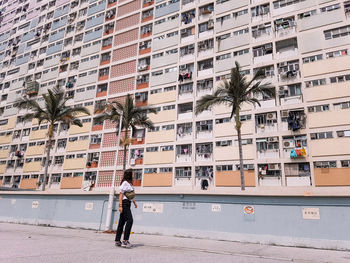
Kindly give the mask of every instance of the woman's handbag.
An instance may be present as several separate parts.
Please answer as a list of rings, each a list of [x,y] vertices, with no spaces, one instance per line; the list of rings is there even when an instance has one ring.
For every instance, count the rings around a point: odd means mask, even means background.
[[[125,192],[124,195],[126,196],[129,201],[130,201],[135,198],[135,191],[131,191],[129,192]]]

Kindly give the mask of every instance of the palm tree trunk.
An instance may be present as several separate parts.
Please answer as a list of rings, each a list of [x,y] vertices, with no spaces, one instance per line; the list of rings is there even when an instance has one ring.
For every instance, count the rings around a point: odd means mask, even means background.
[[[241,186],[241,191],[245,190],[245,180],[244,176],[243,159],[242,141],[241,134],[241,124],[239,112],[239,108],[237,108],[235,112],[235,117],[237,134],[238,138],[239,153],[240,167]]]
[[[124,144],[123,159],[123,170],[124,172],[126,168],[126,164],[127,160],[126,161],[127,155],[127,147],[128,143],[127,145],[128,135],[128,127],[126,127],[124,140]]]
[[[53,134],[53,125],[51,125],[49,126],[48,139],[46,153],[45,167],[44,172],[43,181],[41,185],[41,191],[44,191],[45,189],[45,184],[47,179],[49,163],[51,147],[52,140]],[[51,184],[51,182],[50,184],[51,178],[49,178],[48,185],[49,188]]]

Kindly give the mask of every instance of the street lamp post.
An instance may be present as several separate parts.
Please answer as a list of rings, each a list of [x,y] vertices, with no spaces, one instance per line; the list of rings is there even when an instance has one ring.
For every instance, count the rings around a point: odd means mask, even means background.
[[[106,231],[110,230],[111,226],[112,212],[113,208],[113,204],[115,192],[115,191],[116,171],[116,169],[113,173],[112,180],[112,184],[110,190],[108,202],[108,206],[107,210],[106,221],[105,229]],[[120,115],[119,126],[117,140],[116,162],[116,165],[117,167],[118,159],[121,135],[122,126],[123,112],[121,112]]]

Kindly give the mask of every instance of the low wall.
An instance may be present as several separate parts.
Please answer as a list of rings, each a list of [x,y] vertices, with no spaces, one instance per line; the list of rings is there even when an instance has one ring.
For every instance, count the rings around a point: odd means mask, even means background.
[[[350,231],[347,220],[350,216],[350,198],[344,197],[278,197],[195,195],[148,195],[140,194],[136,197],[139,204],[138,210],[133,208],[134,220],[133,232],[140,233],[171,235],[270,244],[311,247],[333,249],[350,249]],[[108,195],[48,195],[7,193],[0,195],[0,221],[31,224],[41,224],[64,227],[96,229],[104,229]],[[118,213],[114,211],[113,228],[116,228]]]

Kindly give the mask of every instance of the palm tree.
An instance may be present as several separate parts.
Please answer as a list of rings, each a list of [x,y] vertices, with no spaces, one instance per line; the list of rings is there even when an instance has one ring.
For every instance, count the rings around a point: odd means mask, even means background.
[[[132,140],[128,138],[130,128],[132,128],[132,131],[136,131],[136,126],[147,128],[154,128],[152,121],[148,118],[147,113],[157,113],[154,109],[146,107],[136,107],[133,99],[131,95],[128,93],[123,104],[117,101],[113,101],[106,104],[104,113],[103,113],[95,119],[101,121],[108,120],[114,123],[119,123],[121,115],[122,117],[122,128],[125,132],[124,136],[121,140],[122,144],[124,148],[123,155],[123,171],[126,167],[126,161],[127,147],[131,144]],[[117,133],[119,128],[117,124]]]
[[[27,109],[31,111],[24,115],[22,119],[27,120],[37,119],[39,125],[43,122],[48,123],[49,127],[47,136],[48,140],[46,146],[46,155],[44,175],[43,182],[41,185],[41,190],[44,191],[45,189],[45,183],[47,180],[48,169],[49,165],[50,151],[51,151],[54,134],[54,126],[61,122],[70,125],[76,125],[80,127],[83,126],[81,121],[77,116],[82,113],[84,114],[91,115],[88,109],[84,107],[70,107],[66,105],[68,98],[65,97],[65,92],[57,85],[54,89],[49,89],[47,94],[42,95],[45,103],[43,107],[39,105],[36,99],[25,97],[19,100],[17,106],[20,109]],[[49,186],[52,180],[49,177]]]
[[[195,111],[198,114],[211,108],[216,105],[223,104],[231,108],[231,114],[230,118],[235,117],[235,127],[237,132],[239,148],[240,169],[241,185],[241,190],[245,190],[244,174],[243,167],[243,159],[241,135],[240,109],[244,103],[261,106],[257,96],[262,95],[270,97],[275,97],[275,89],[268,83],[263,83],[265,76],[264,71],[260,69],[256,72],[251,80],[248,80],[241,72],[239,63],[235,61],[235,67],[231,69],[231,78],[229,81],[225,80],[221,83],[219,85],[212,95],[205,95],[198,100]]]

